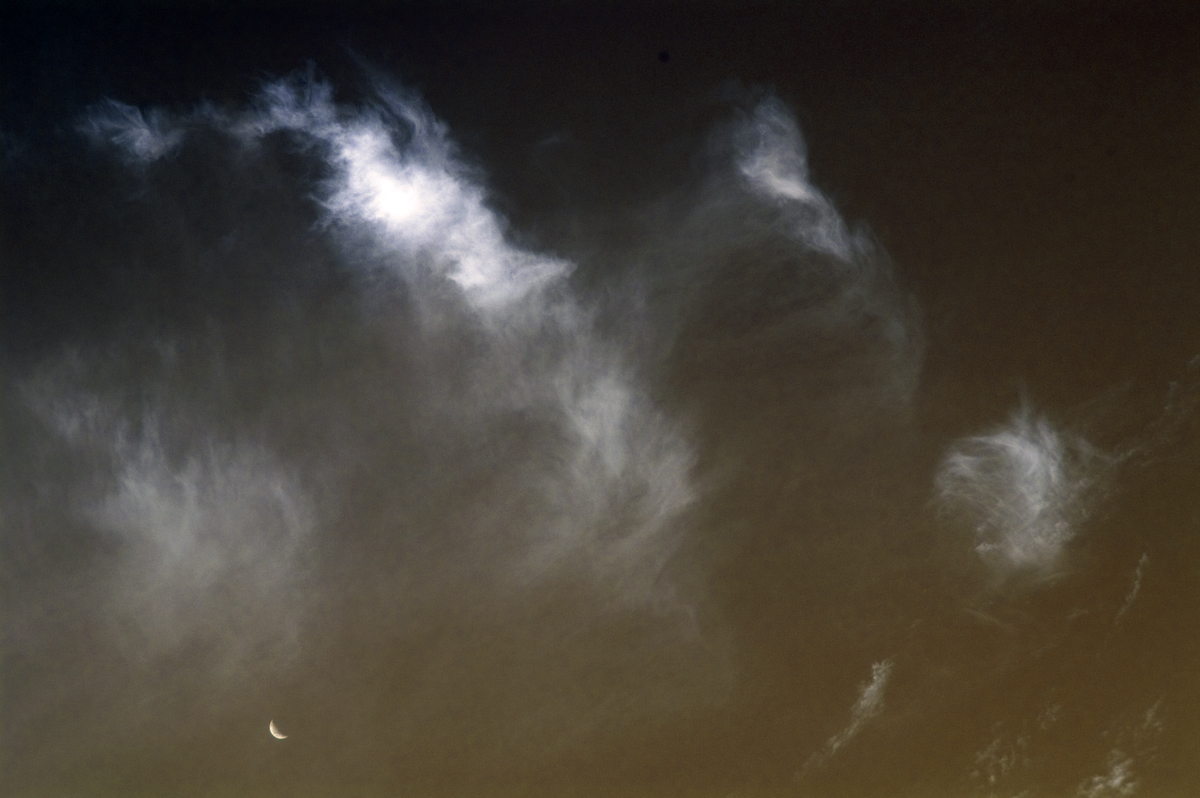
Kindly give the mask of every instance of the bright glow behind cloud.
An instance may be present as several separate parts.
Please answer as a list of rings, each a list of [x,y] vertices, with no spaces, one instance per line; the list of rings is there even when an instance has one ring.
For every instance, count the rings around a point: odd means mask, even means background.
[[[335,221],[345,224],[368,223],[382,243],[397,255],[396,268],[412,268],[414,257],[455,282],[479,309],[491,309],[516,301],[538,286],[568,272],[568,263],[521,250],[506,242],[503,221],[487,207],[484,191],[467,178],[456,161],[444,127],[416,100],[383,91],[383,108],[352,111],[335,106],[327,86],[278,82],[264,92],[265,110],[236,124],[238,131],[255,138],[280,129],[301,133],[320,146],[337,173],[322,201]]]
[[[302,149],[320,157],[332,172],[317,191],[327,226],[337,234],[357,270],[388,270],[421,297],[431,276],[455,285],[476,319],[451,322],[453,311],[438,311],[443,324],[485,325],[481,356],[455,365],[468,368],[470,392],[450,399],[438,411],[465,414],[449,423],[486,427],[507,413],[518,412],[561,424],[559,463],[522,488],[538,495],[543,508],[519,527],[529,549],[517,558],[524,577],[563,567],[579,568],[616,587],[623,601],[641,602],[658,591],[657,576],[677,544],[670,524],[696,497],[690,484],[691,446],[632,376],[631,357],[598,339],[588,317],[562,285],[571,268],[566,261],[520,248],[507,241],[505,222],[487,206],[486,193],[456,158],[444,126],[418,101],[383,88],[374,106],[355,108],[336,104],[328,85],[295,79],[267,86],[253,109],[233,117],[205,109],[170,126],[165,118],[156,117],[166,136],[179,142],[186,127],[214,127],[254,150],[266,136],[283,131],[294,136]],[[161,158],[167,150],[135,146],[141,117],[126,116],[127,130],[110,120],[103,129],[113,144],[146,163]],[[518,530],[494,529],[489,534],[511,536]],[[370,254],[364,258],[360,245],[366,241]]]
[[[683,423],[660,405],[660,394],[679,399],[669,353],[675,340],[726,379],[747,361],[775,357],[798,379],[827,385],[840,418],[906,406],[921,365],[920,323],[882,255],[849,229],[809,179],[803,139],[783,104],[770,98],[726,128],[725,158],[637,252],[600,247],[586,279],[570,280],[574,263],[516,242],[479,177],[457,154],[444,125],[411,96],[381,88],[360,104],[340,103],[323,83],[298,79],[270,84],[248,108],[174,115],[107,105],[92,109],[80,129],[136,168],[137,202],[120,206],[121,235],[113,258],[136,265],[121,335],[82,344],[76,358],[50,358],[27,394],[29,408],[42,407],[47,449],[91,460],[67,481],[67,520],[117,552],[92,584],[112,660],[156,663],[202,651],[193,669],[198,693],[270,674],[340,662],[342,634],[396,657],[443,625],[457,629],[421,650],[436,678],[397,685],[394,728],[417,736],[432,725],[462,730],[445,719],[484,659],[510,670],[528,692],[499,695],[470,715],[471,732],[497,739],[496,750],[543,757],[570,731],[713,705],[727,696],[734,671],[717,615],[706,602],[707,535],[719,534],[702,490],[717,478],[697,474],[699,418]],[[890,663],[881,663],[831,754],[879,711]],[[608,660],[623,698],[578,689],[579,672]],[[363,700],[329,684],[333,703]],[[648,285],[660,276],[678,292]],[[187,286],[178,297],[159,285]],[[642,253],[664,256],[647,268]]]

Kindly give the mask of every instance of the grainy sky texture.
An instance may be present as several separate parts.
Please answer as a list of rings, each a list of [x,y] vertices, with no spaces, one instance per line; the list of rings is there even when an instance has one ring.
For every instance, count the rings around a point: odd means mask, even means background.
[[[1200,17],[1183,4],[854,2],[778,4],[255,4],[5,5],[0,20],[0,780],[12,796],[1079,796],[1187,796],[1200,784],[1196,585],[1200,560]]]

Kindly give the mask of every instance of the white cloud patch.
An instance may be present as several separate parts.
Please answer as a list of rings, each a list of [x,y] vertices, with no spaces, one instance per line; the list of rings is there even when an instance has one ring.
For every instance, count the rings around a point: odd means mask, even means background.
[[[227,677],[246,667],[278,668],[297,653],[305,606],[307,558],[317,527],[317,511],[296,470],[284,465],[263,445],[247,441],[225,442],[212,433],[201,432],[161,406],[132,419],[117,396],[80,392],[67,387],[84,366],[70,359],[26,384],[25,394],[46,424],[66,441],[79,461],[90,465],[90,478],[72,482],[68,510],[95,530],[112,554],[96,571],[103,581],[101,617],[120,653],[146,666],[189,649],[204,660],[190,663],[201,671]]]
[[[909,409],[921,373],[925,345],[920,307],[897,279],[889,259],[864,228],[848,226],[828,197],[811,182],[805,143],[794,117],[779,98],[769,95],[743,111],[711,138],[710,151],[720,158],[699,192],[679,199],[680,219],[659,223],[642,257],[655,265],[640,277],[677,309],[681,323],[676,352],[703,372],[764,374],[782,368],[795,373],[797,383],[812,382],[812,393],[828,404],[831,413],[861,428],[862,419],[879,413],[902,414]]]
[[[1135,567],[1130,586],[1123,603],[1114,618],[1114,625],[1118,625],[1122,622],[1133,606],[1140,592],[1144,575],[1149,562],[1149,557],[1147,553],[1143,553]]]
[[[558,429],[522,454],[517,452],[507,467],[527,477],[516,489],[527,495],[525,516],[501,527],[502,519],[483,518],[478,534],[520,540],[511,572],[523,580],[566,567],[584,570],[617,590],[621,601],[658,603],[663,597],[659,574],[678,546],[678,519],[697,497],[690,479],[695,457],[684,433],[657,406],[636,373],[637,352],[625,352],[596,334],[590,315],[573,296],[566,283],[573,264],[510,243],[505,221],[488,206],[486,191],[457,157],[445,127],[417,99],[381,87],[373,104],[356,107],[336,103],[329,85],[297,79],[267,85],[254,107],[235,115],[204,109],[174,122],[158,114],[149,119],[129,108],[108,103],[93,110],[84,126],[134,148],[148,162],[178,145],[184,129],[214,128],[253,151],[265,137],[285,131],[300,149],[318,157],[330,171],[315,191],[326,221],[354,268],[364,273],[391,275],[404,283],[420,307],[434,308],[424,333],[431,351],[446,337],[470,335],[474,350],[439,375],[435,368],[421,378],[432,401],[428,411],[456,435],[473,428],[483,435],[515,414]],[[465,369],[457,394],[435,383]],[[529,458],[538,449],[551,456]]]
[[[869,722],[882,714],[884,707],[884,694],[893,670],[893,661],[889,659],[872,664],[871,680],[861,686],[859,696],[851,711],[851,719],[848,725],[828,740],[824,748],[812,756],[806,764],[806,770],[820,766],[833,756],[860,733]]]
[[[23,387],[44,423],[42,448],[64,461],[65,524],[104,555],[89,576],[87,615],[100,632],[113,681],[128,660],[155,665],[193,659],[198,706],[211,684],[253,684],[249,671],[313,675],[335,703],[375,713],[425,754],[449,749],[427,729],[494,740],[497,761],[515,751],[534,760],[621,730],[636,720],[719,705],[734,682],[729,644],[704,606],[704,546],[685,546],[703,494],[693,429],[664,409],[658,394],[674,377],[662,361],[692,314],[695,352],[712,343],[723,363],[779,357],[812,391],[855,434],[862,413],[907,405],[919,374],[923,343],[916,308],[866,235],[850,230],[809,178],[803,139],[783,103],[769,98],[728,126],[724,160],[646,246],[667,253],[662,270],[630,257],[631,280],[592,287],[567,258],[520,244],[441,124],[418,100],[384,87],[357,105],[339,101],[323,82],[295,79],[271,84],[246,108],[173,114],[111,103],[95,106],[80,125],[84,135],[135,168],[144,189],[120,207],[121,234],[101,256],[122,279],[106,313],[122,317],[74,355],[51,357]],[[845,726],[813,761],[835,755],[881,713],[893,662],[876,662]],[[393,659],[408,669],[384,700],[326,674],[333,667],[392,674]],[[475,698],[469,690],[493,664],[499,690]],[[155,667],[159,696],[169,696],[185,678]],[[343,661],[343,636],[369,652],[366,662]],[[646,285],[662,275],[686,289],[656,293]]]
[[[118,470],[116,487],[88,512],[98,529],[117,538],[122,552],[111,595],[115,615],[130,624],[137,639],[126,641],[143,654],[162,653],[200,636],[245,642],[224,653],[223,668],[254,651],[286,659],[297,641],[301,607],[303,554],[315,525],[313,510],[297,480],[286,473],[266,452],[253,446],[210,447],[173,465],[155,440],[136,443]]]
[[[810,183],[806,147],[794,118],[781,101],[773,97],[760,103],[736,133],[735,142],[738,152],[737,166],[740,173],[753,189],[769,201],[785,206],[793,215],[789,231],[810,248],[845,261],[853,261],[858,249],[866,245],[866,241],[852,234],[828,199]]]
[[[999,573],[1029,570],[1048,574],[1057,564],[1066,545],[1077,535],[1078,525],[1088,514],[1090,493],[1105,460],[1087,441],[1059,431],[1046,419],[1037,416],[1026,405],[1014,415],[1007,424],[987,434],[965,438],[952,445],[944,457],[936,477],[937,495],[944,509],[966,518],[974,527],[977,553]]]
[[[570,271],[570,265],[559,259],[523,250],[507,243],[503,221],[486,204],[486,192],[469,178],[464,167],[457,161],[445,127],[416,99],[382,89],[377,107],[356,109],[335,105],[330,87],[321,83],[286,81],[267,86],[260,99],[260,108],[233,121],[218,120],[249,141],[283,129],[306,136],[336,172],[321,200],[334,221],[351,226],[362,225],[390,255],[390,264],[401,271],[424,267],[445,275],[481,310],[502,308]]]
[[[179,147],[184,138],[184,132],[163,112],[156,110],[145,113],[136,107],[112,100],[107,100],[91,108],[81,127],[82,132],[95,143],[116,147],[128,163],[150,163],[171,154]]]
[[[1122,798],[1135,795],[1140,785],[1139,780],[1134,776],[1133,760],[1117,749],[1110,753],[1108,769],[1106,773],[1089,778],[1079,785],[1076,793],[1084,798]]]

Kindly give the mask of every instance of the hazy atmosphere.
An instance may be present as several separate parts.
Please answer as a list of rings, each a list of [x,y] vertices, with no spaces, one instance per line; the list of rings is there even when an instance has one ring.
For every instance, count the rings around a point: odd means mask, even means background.
[[[6,5],[0,17],[0,789],[10,796],[855,796],[1026,798],[1192,795],[1200,780],[1200,15],[1183,4],[844,2],[787,4],[234,4]]]

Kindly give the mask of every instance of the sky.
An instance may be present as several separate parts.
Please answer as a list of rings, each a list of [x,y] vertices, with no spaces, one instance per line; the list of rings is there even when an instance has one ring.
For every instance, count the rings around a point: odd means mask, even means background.
[[[815,4],[111,4],[13,5],[0,14],[0,775],[14,796],[1132,796],[1185,796],[1200,777],[1196,650],[1200,367],[1200,17],[1183,4],[852,2]]]

